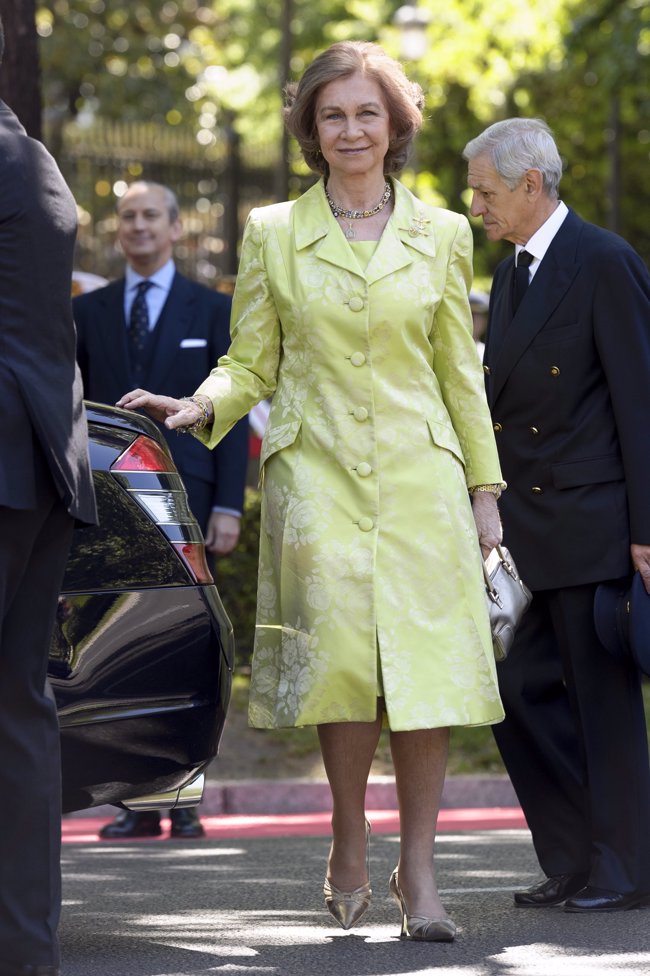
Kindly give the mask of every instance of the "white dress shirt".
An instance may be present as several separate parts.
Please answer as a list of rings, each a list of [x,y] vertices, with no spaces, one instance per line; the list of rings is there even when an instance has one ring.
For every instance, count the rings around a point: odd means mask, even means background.
[[[131,307],[136,296],[137,286],[143,281],[149,281],[151,285],[145,292],[145,299],[147,306],[150,332],[155,328],[170,291],[176,271],[174,261],[171,259],[148,278],[143,277],[127,264],[125,275],[124,310],[127,329],[130,319]]]
[[[533,278],[554,237],[568,214],[568,207],[560,200],[558,206],[540,228],[536,231],[525,245],[515,245],[515,257],[517,262],[520,251],[525,250],[534,257],[529,267],[529,282]]]

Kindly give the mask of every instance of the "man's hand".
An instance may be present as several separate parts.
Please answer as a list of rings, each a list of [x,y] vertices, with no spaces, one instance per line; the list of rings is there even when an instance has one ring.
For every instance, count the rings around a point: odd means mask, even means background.
[[[638,570],[643,581],[646,591],[650,594],[650,545],[642,545],[632,544],[630,548],[632,562],[635,569]]]
[[[240,533],[240,518],[231,514],[222,512],[212,512],[209,517],[205,538],[206,550],[216,555],[226,555],[232,551],[237,544]]]
[[[492,549],[502,541],[502,529],[495,494],[485,491],[477,491],[472,494],[472,508],[482,555],[485,560]]]

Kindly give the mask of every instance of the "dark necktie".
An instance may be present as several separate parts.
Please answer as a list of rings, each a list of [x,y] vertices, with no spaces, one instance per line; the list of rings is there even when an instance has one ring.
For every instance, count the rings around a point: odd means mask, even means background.
[[[518,257],[514,275],[513,304],[513,316],[516,311],[529,285],[529,266],[534,259],[533,255],[526,251],[521,250]]]
[[[148,308],[146,298],[146,292],[152,286],[150,281],[145,280],[138,283],[134,300],[131,307],[128,332],[131,347],[141,353],[144,349],[149,336],[149,319]]]
[[[131,362],[131,380],[135,386],[143,386],[147,369],[147,356],[149,352],[150,335],[149,330],[149,311],[147,304],[146,292],[151,286],[151,281],[142,281],[138,284],[129,319],[129,326],[127,334],[129,341],[129,358]]]

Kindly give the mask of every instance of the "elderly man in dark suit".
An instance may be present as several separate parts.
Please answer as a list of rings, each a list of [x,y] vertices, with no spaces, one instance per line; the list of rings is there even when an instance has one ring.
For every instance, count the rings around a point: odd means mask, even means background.
[[[473,216],[482,216],[488,239],[512,241],[516,252],[497,267],[492,288],[484,370],[503,472],[508,485],[501,504],[505,540],[534,596],[509,658],[498,667],[507,720],[493,731],[525,813],[545,879],[514,896],[518,906],[559,906],[573,912],[606,912],[644,905],[650,892],[650,776],[639,672],[631,661],[610,656],[596,636],[593,615],[594,593],[601,582],[619,579],[638,569],[650,592],[650,455],[646,433],[650,408],[650,275],[638,255],[620,237],[585,222],[557,197],[562,164],[549,128],[540,120],[510,119],[492,126],[465,147]]]
[[[78,359],[83,378],[86,399],[113,404],[132,386],[150,386],[175,397],[191,394],[228,348],[231,298],[184,278],[175,268],[172,249],[183,233],[176,196],[167,186],[141,181],[131,184],[118,203],[118,239],[128,261],[124,278],[74,299],[74,313],[78,334]],[[213,453],[193,437],[181,437],[161,426],[188,493],[190,507],[202,527],[208,552],[222,556],[230,552],[238,541],[248,456],[248,427],[246,419],[236,426]],[[160,814],[123,812],[101,832],[104,838],[160,835]],[[171,833],[173,837],[199,837],[204,831],[194,810],[171,811]]]
[[[59,738],[56,708],[47,680],[47,661],[59,594],[75,519],[88,524],[97,521],[80,378],[75,362],[75,340],[70,298],[73,250],[76,231],[76,205],[55,163],[41,144],[29,138],[11,110],[0,102],[0,429],[0,796],[0,976],[56,976],[60,970],[57,931],[61,900],[60,873],[61,808]],[[0,58],[4,46],[0,22]]]

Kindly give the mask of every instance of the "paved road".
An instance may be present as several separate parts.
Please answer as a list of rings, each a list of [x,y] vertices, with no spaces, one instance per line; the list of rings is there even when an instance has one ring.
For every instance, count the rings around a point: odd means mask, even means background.
[[[78,842],[64,846],[64,913],[62,925],[64,976],[201,976],[218,973],[239,976],[584,976],[648,976],[650,972],[650,910],[584,917],[551,910],[516,910],[512,903],[511,889],[538,876],[528,833],[523,830],[481,830],[441,834],[438,845],[438,871],[445,904],[460,926],[460,936],[452,946],[399,942],[397,909],[386,894],[386,883],[396,859],[396,834],[373,835],[371,846],[371,876],[376,895],[363,924],[348,934],[337,928],[323,910],[320,890],[328,846],[327,837],[268,837],[179,842],[101,844]]]

